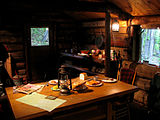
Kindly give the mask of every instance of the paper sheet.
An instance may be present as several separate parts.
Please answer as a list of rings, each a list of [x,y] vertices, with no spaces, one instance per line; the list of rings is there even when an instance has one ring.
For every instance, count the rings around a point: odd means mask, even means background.
[[[49,112],[50,112],[57,107],[67,101],[62,99],[57,98],[54,100],[45,99],[46,96],[35,92],[29,95],[26,95],[26,96],[16,99],[18,101],[26,104],[31,105],[35,107],[37,107],[45,110]]]

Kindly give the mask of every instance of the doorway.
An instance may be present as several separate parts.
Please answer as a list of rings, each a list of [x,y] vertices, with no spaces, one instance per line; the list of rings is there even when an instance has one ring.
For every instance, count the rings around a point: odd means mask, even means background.
[[[34,82],[39,81],[45,81],[53,78],[53,75],[55,75],[56,67],[56,59],[53,60],[54,56],[57,56],[55,55],[54,42],[53,31],[51,28],[51,27],[46,26],[40,27],[30,26],[29,29],[29,38],[27,43],[28,43],[28,63],[29,78],[32,80],[29,80]]]

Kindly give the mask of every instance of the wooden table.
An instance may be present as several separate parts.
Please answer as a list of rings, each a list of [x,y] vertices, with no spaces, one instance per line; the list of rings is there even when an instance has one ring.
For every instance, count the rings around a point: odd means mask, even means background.
[[[29,119],[38,117],[46,115],[49,116],[53,115],[62,111],[71,110],[79,107],[86,106],[90,104],[96,104],[101,102],[102,100],[107,106],[107,101],[112,101],[112,99],[116,98],[116,97],[128,94],[131,94],[137,91],[139,89],[135,86],[133,86],[119,81],[115,83],[104,83],[103,86],[99,87],[88,87],[90,91],[85,93],[81,93],[73,92],[75,93],[68,96],[61,96],[60,97],[59,92],[53,91],[51,89],[52,85],[47,86],[43,88],[43,90],[39,93],[46,95],[53,95],[58,97],[59,98],[67,100],[67,102],[66,102],[55,109],[51,112],[48,112],[42,109],[38,108],[16,101],[16,99],[24,96],[26,94],[19,93],[13,94],[13,88],[11,87],[6,88],[6,92],[8,96],[9,101],[11,105],[12,110],[16,119],[20,120],[21,119]],[[40,83],[43,84],[45,83]]]

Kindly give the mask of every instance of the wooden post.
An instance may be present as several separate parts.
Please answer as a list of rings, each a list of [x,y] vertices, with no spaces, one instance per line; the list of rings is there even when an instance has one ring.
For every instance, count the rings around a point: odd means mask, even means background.
[[[110,76],[110,71],[111,73],[110,68],[110,49],[111,45],[110,30],[110,13],[107,11],[106,10],[105,17],[105,39],[104,44],[105,42],[105,57],[106,55],[105,62],[105,76],[109,76],[108,77]]]
[[[112,120],[112,104],[113,103],[109,102],[107,104],[107,120]]]
[[[139,58],[140,46],[140,37],[141,33],[140,35],[140,28],[141,30],[140,25],[134,25],[133,28],[133,39],[132,44],[133,42],[132,49],[132,60],[138,62]]]
[[[24,32],[24,41],[25,39],[24,44],[25,54],[26,58],[25,56],[26,66],[26,73],[27,79],[26,77],[27,81],[26,80],[27,83],[31,82],[32,77],[31,72],[31,70],[30,67],[31,69],[30,64],[30,60],[29,62],[30,58],[30,54],[29,56],[30,48],[29,50],[30,46],[29,47],[30,43],[30,39],[28,38],[30,38],[29,34],[30,36],[30,32],[29,29],[30,31],[29,25],[25,25],[24,28],[24,30],[27,30],[25,31]]]

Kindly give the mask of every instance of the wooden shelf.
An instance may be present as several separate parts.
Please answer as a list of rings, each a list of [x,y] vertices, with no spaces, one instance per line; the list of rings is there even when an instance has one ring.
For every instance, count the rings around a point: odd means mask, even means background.
[[[83,68],[72,65],[66,64],[65,65],[70,68],[75,69],[81,72],[85,72],[91,75],[95,75],[99,73],[92,72],[88,70],[85,69],[87,68]]]
[[[95,67],[101,69],[99,68],[104,68],[104,64],[96,62],[97,61],[94,61],[92,57],[84,56],[76,55],[68,53],[61,53],[62,57],[61,55],[61,63],[66,65],[68,67],[77,71],[78,73],[78,71],[81,72],[85,72],[91,75],[101,74],[105,74],[103,73],[99,73],[95,71],[93,71],[93,66],[95,70]]]

